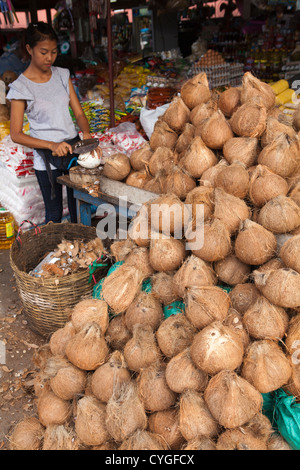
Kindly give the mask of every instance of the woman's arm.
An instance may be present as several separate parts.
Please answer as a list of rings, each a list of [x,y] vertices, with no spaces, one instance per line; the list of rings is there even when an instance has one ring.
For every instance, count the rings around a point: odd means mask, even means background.
[[[83,139],[88,139],[92,137],[90,132],[90,128],[88,120],[83,110],[73,85],[71,78],[69,80],[70,103],[70,105],[74,114],[78,126],[83,134]]]
[[[72,152],[72,148],[67,142],[57,143],[43,140],[32,137],[28,135],[24,134],[23,129],[24,115],[25,109],[25,101],[21,100],[12,100],[11,105],[10,131],[10,135],[13,142],[25,146],[29,148],[38,149],[49,149],[54,153],[59,156],[64,156],[68,154],[68,152]]]

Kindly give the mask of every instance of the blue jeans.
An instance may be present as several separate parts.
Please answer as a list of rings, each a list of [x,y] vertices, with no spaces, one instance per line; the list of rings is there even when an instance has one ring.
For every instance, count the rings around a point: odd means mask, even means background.
[[[47,171],[40,171],[34,170],[41,190],[45,206],[45,224],[51,221],[55,223],[59,223],[62,221],[63,207],[63,190],[62,185],[56,182],[57,177],[61,176],[68,173],[68,171],[58,170],[52,170],[53,177],[55,189],[55,198],[51,200],[51,184],[48,176]],[[67,196],[68,206],[70,218],[71,223],[77,223],[76,200],[73,195],[73,189],[67,187]]]

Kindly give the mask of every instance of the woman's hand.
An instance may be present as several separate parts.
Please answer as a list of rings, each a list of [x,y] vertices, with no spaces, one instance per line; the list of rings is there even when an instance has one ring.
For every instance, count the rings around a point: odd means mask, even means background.
[[[72,146],[66,142],[58,143],[53,142],[50,149],[52,152],[53,156],[57,156],[62,157],[66,156],[68,153],[72,153]]]

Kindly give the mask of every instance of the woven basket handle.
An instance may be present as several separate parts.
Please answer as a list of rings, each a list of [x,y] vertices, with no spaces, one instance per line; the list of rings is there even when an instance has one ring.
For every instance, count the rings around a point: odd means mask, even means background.
[[[19,227],[18,232],[16,238],[16,240],[19,246],[22,244],[21,237],[20,237],[22,234],[23,233],[22,228],[25,223],[29,224],[33,227],[35,228],[35,234],[41,233],[41,229],[35,224],[29,220],[23,220]]]

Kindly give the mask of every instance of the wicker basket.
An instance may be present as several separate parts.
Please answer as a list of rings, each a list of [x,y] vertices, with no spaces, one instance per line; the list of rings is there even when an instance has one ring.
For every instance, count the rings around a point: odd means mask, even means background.
[[[56,249],[58,244],[64,239],[69,241],[82,240],[86,243],[97,237],[95,228],[79,224],[64,223],[58,224],[50,223],[44,226],[29,230],[17,237],[10,250],[10,262],[16,278],[17,289],[23,306],[28,324],[31,329],[42,336],[49,337],[53,332],[62,327],[69,321],[71,309],[84,297],[92,296],[94,284],[106,275],[110,265],[98,268],[94,273],[91,283],[91,274],[89,269],[61,278],[56,277],[46,278],[35,277],[29,274],[44,258],[48,253]]]

